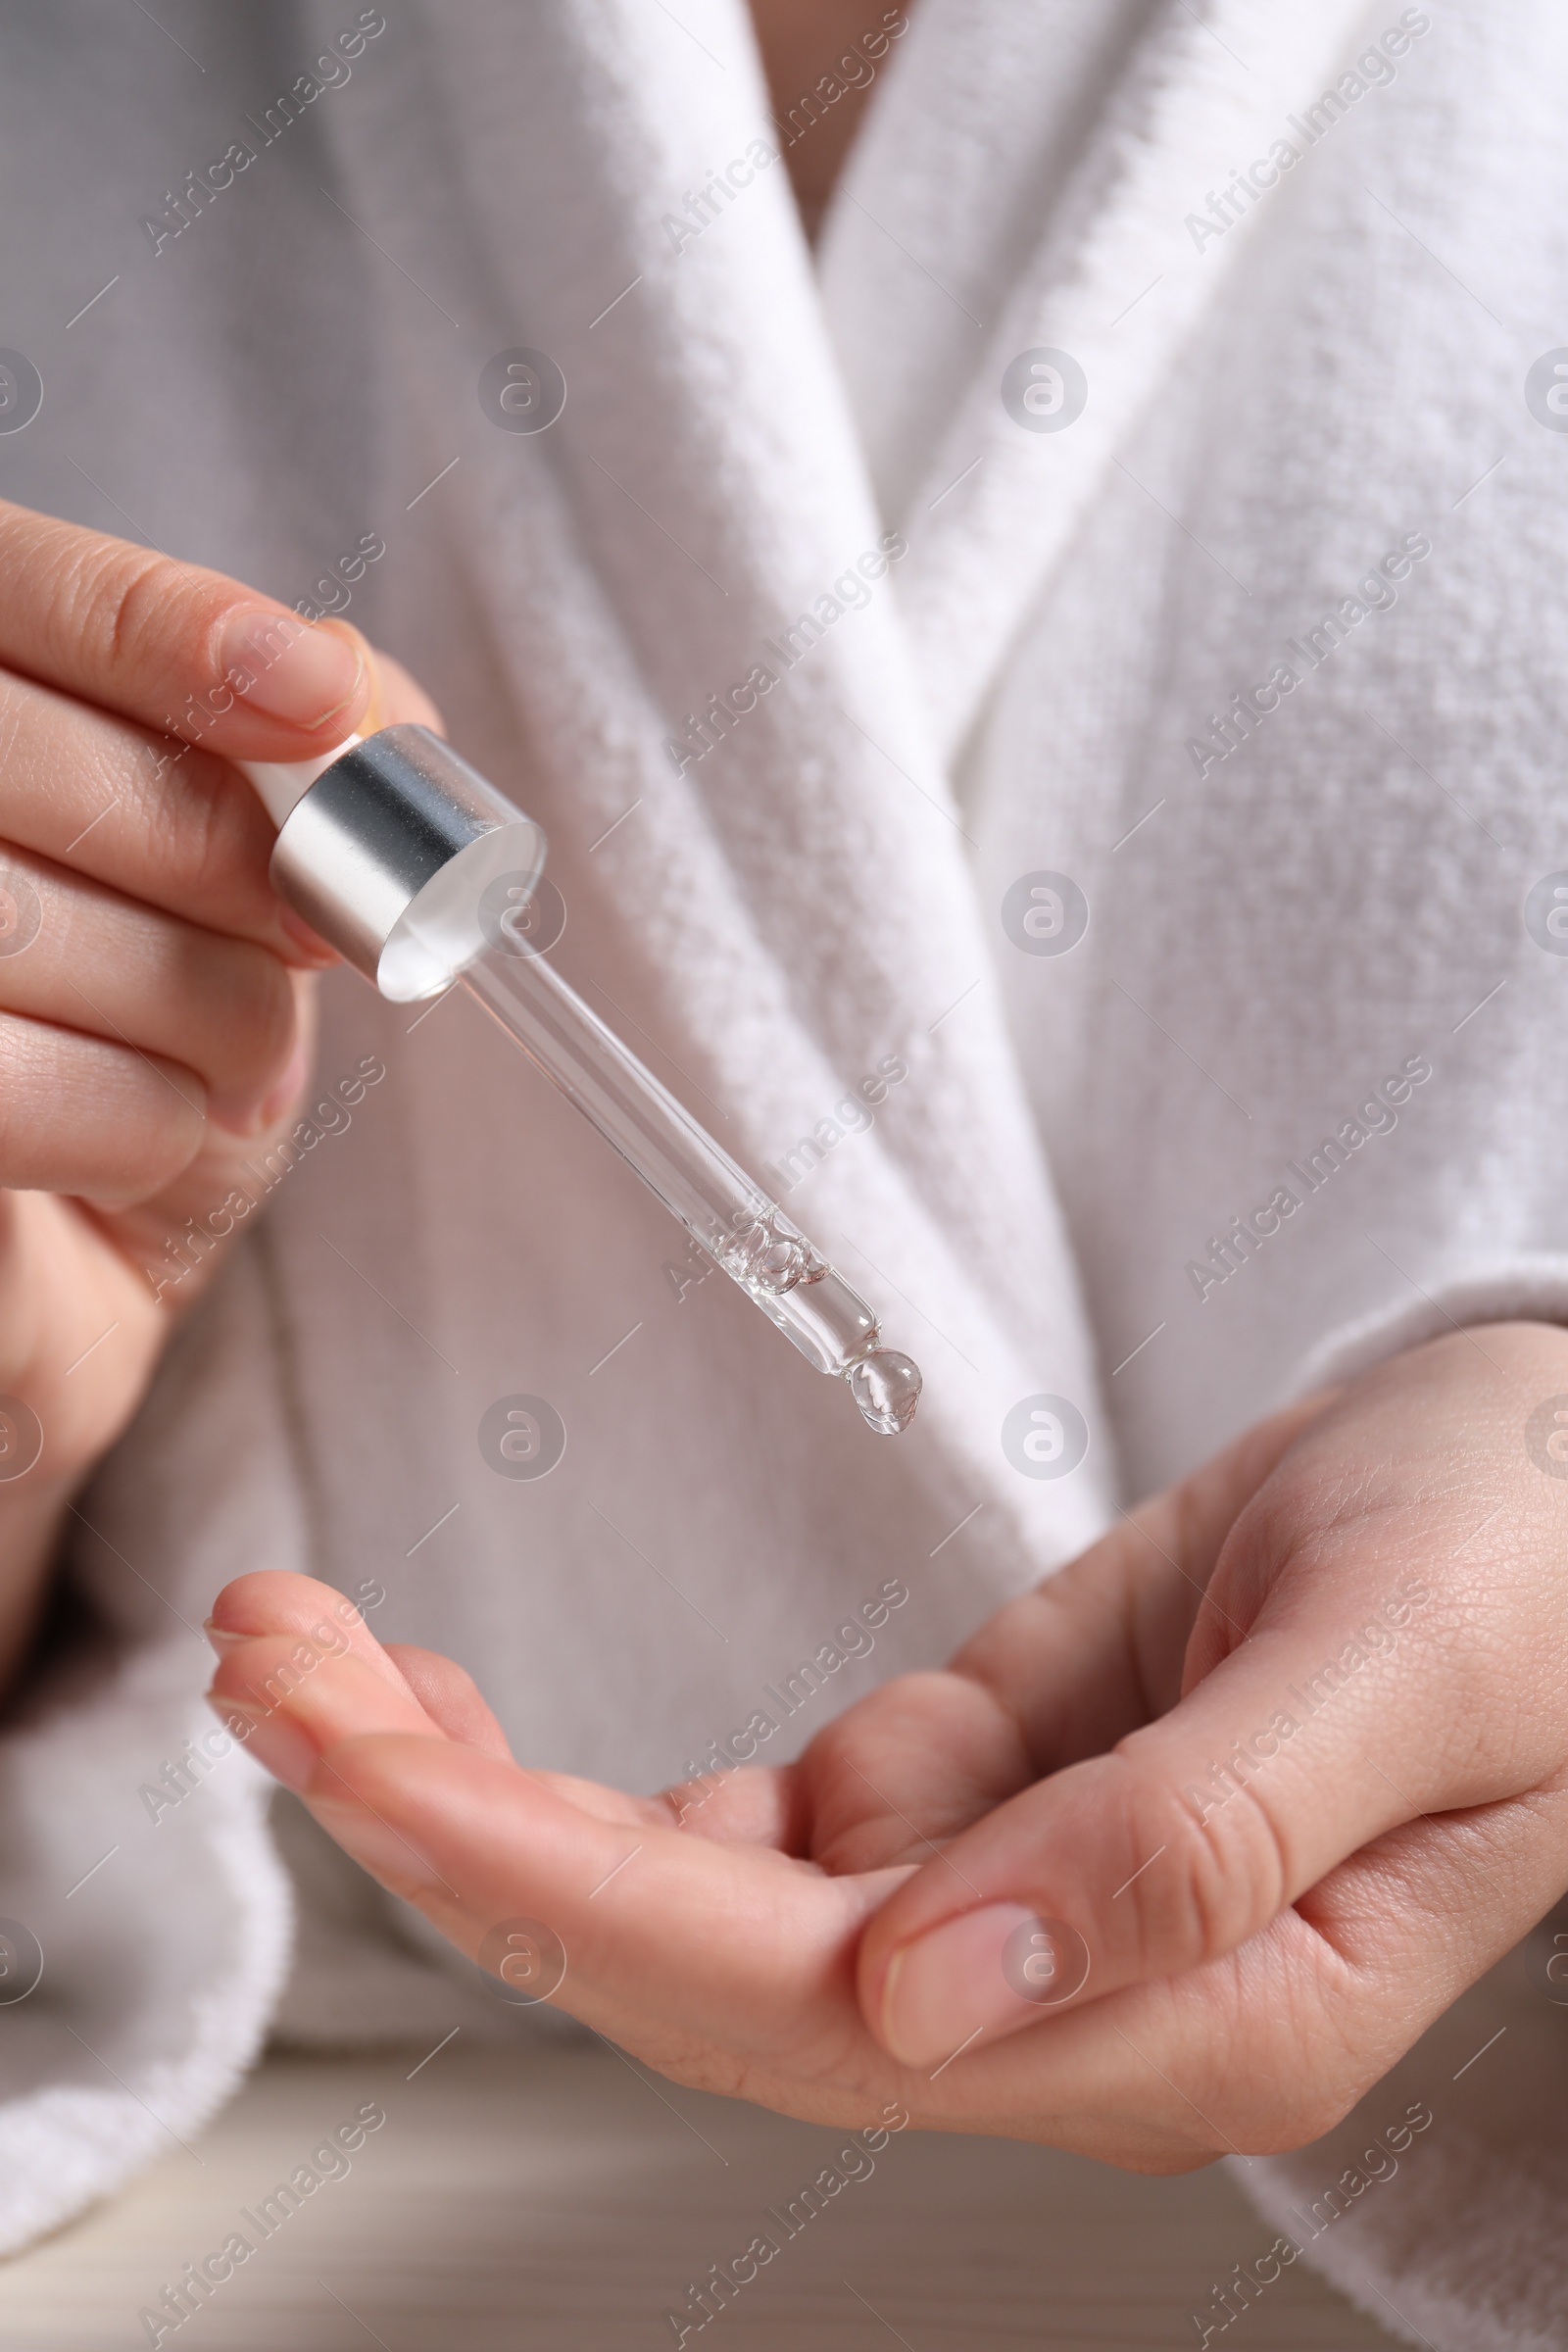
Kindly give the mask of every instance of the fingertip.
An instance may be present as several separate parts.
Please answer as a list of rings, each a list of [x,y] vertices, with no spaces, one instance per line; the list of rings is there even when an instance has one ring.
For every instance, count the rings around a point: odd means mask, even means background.
[[[353,1655],[400,1692],[409,1695],[409,1686],[354,1602],[337,1588],[290,1571],[255,1571],[230,1582],[216,1597],[205,1631],[220,1658],[230,1654],[239,1642],[276,1637],[311,1642],[320,1655]]]
[[[309,974],[329,968],[342,960],[340,953],[321,937],[286,901],[278,898],[276,919],[291,948],[302,960]]]
[[[902,2065],[940,2071],[973,2046],[997,2040],[1039,2020],[1043,1998],[1061,1972],[1057,1941],[1028,1907],[1014,1902],[994,1902],[950,1919],[893,1952],[861,1987],[862,2012],[880,2042]],[[1031,1969],[1043,1980],[1036,1985]]]
[[[264,1570],[247,1573],[229,1582],[214,1599],[207,1627],[240,1640],[294,1629],[301,1607],[317,1608],[344,1597],[326,1585],[294,1572]]]
[[[217,720],[235,714],[277,724],[299,738],[284,755],[303,759],[327,734],[335,742],[353,730],[371,699],[373,687],[368,649],[357,629],[308,621],[298,614],[248,600],[232,604],[218,619],[214,664],[217,682],[210,703]]]
[[[471,1676],[462,1667],[440,1653],[409,1644],[393,1643],[384,1650],[420,1705],[449,1739],[506,1762],[514,1761],[507,1737]]]
[[[390,1734],[445,1745],[444,1737],[410,1690],[344,1647],[318,1647],[314,1639],[274,1633],[238,1641],[221,1655],[207,1697],[234,1737],[282,1784],[303,1796],[317,1786],[333,1750],[343,1742],[366,1735]]]

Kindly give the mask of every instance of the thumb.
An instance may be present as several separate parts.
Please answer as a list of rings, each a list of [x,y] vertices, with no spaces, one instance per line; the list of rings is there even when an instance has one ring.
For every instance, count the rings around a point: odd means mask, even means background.
[[[906,2064],[934,2064],[983,2033],[993,2038],[1132,1983],[1180,1975],[1235,1949],[1369,1839],[1442,1802],[1422,1765],[1388,1735],[1396,1704],[1390,1659],[1423,1638],[1415,1623],[1431,1592],[1411,1575],[1359,1601],[1353,1618],[1307,1622],[1273,1640],[1257,1635],[1159,1722],[1029,1788],[993,1813],[922,1869],[874,1921],[860,1958],[861,2004],[887,2048]],[[1396,1702],[1407,1720],[1415,1713],[1406,1688]]]

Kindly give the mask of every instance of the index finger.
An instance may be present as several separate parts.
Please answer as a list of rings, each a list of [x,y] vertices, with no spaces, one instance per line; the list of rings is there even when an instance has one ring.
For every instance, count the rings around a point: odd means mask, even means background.
[[[332,747],[352,730],[369,696],[368,665],[354,636],[310,624],[281,605],[220,573],[0,501],[0,664],[230,759],[297,760]]]

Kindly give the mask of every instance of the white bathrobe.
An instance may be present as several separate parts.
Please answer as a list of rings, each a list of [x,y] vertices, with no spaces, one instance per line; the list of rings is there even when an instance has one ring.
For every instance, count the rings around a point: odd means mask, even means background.
[[[881,1442],[720,1277],[697,1283],[677,1229],[464,999],[399,1010],[345,972],[328,982],[314,1133],[81,1503],[70,1570],[90,1616],[4,1741],[2,1908],[42,1941],[45,1983],[4,2019],[0,2243],[14,2246],[114,2186],[215,2110],[276,2020],[308,2039],[498,2017],[467,1970],[299,1833],[300,1960],[261,1777],[242,1756],[180,1755],[209,1729],[200,1618],[226,1577],[283,1565],[371,1591],[376,1631],[449,1650],[472,1668],[523,1759],[656,1786],[723,1740],[890,1576],[911,1596],[772,1737],[778,1758],[884,1675],[929,1661],[1147,1491],[1311,1383],[1471,1318],[1568,1310],[1558,1036],[1568,970],[1526,893],[1568,862],[1557,792],[1567,443],[1549,402],[1568,229],[1568,23],[1544,0],[1287,7],[1250,0],[933,0],[871,59],[878,86],[814,261],[804,244],[740,0],[386,6],[123,11],[6,9],[0,129],[7,343],[39,368],[44,408],[0,448],[0,493],[220,565],[284,598],[343,609],[429,685],[460,747],[545,824],[568,917],[560,965],[865,1292],[927,1376],[915,1430]],[[1540,2043],[1499,2111],[1484,2065],[1434,2094],[1433,2163],[1367,2197],[1310,2251],[1377,2310],[1446,2347],[1546,2344],[1565,2294],[1552,2215],[1564,2169],[1562,2013],[1533,1996],[1511,2044]],[[476,1433],[494,1400],[526,1392],[561,1413],[567,1451],[540,1482],[496,1476]],[[1042,1395],[1082,1416],[1088,1452],[1060,1477],[1023,1475],[1002,1425]],[[486,365],[522,349],[549,355],[567,400],[545,431],[508,429]],[[1272,2215],[1323,2172],[1312,2150],[1246,2174]]]

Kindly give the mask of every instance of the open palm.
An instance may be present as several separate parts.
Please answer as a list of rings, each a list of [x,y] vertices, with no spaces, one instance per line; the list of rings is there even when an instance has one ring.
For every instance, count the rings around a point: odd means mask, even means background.
[[[348,1850],[471,1954],[495,1967],[511,1934],[555,2001],[675,2079],[810,2118],[861,2125],[898,2100],[918,2125],[1034,2137],[1146,2170],[1180,2170],[1225,2152],[1295,2146],[1328,2129],[1450,2001],[1544,1913],[1568,1881],[1568,1646],[1551,1594],[1568,1529],[1565,1488],[1522,1464],[1518,1434],[1533,1399],[1568,1385],[1568,1338],[1515,1325],[1412,1352],[1341,1397],[1265,1422],[1183,1486],[1153,1499],[1055,1579],[1001,1611],[947,1670],[894,1681],[825,1728],[795,1766],[748,1769],[647,1798],[517,1766],[470,1679],[431,1652],[382,1648],[328,1589],[288,1575],[243,1577],[216,1604],[216,1705]],[[1524,1671],[1543,1703],[1517,1704]]]

